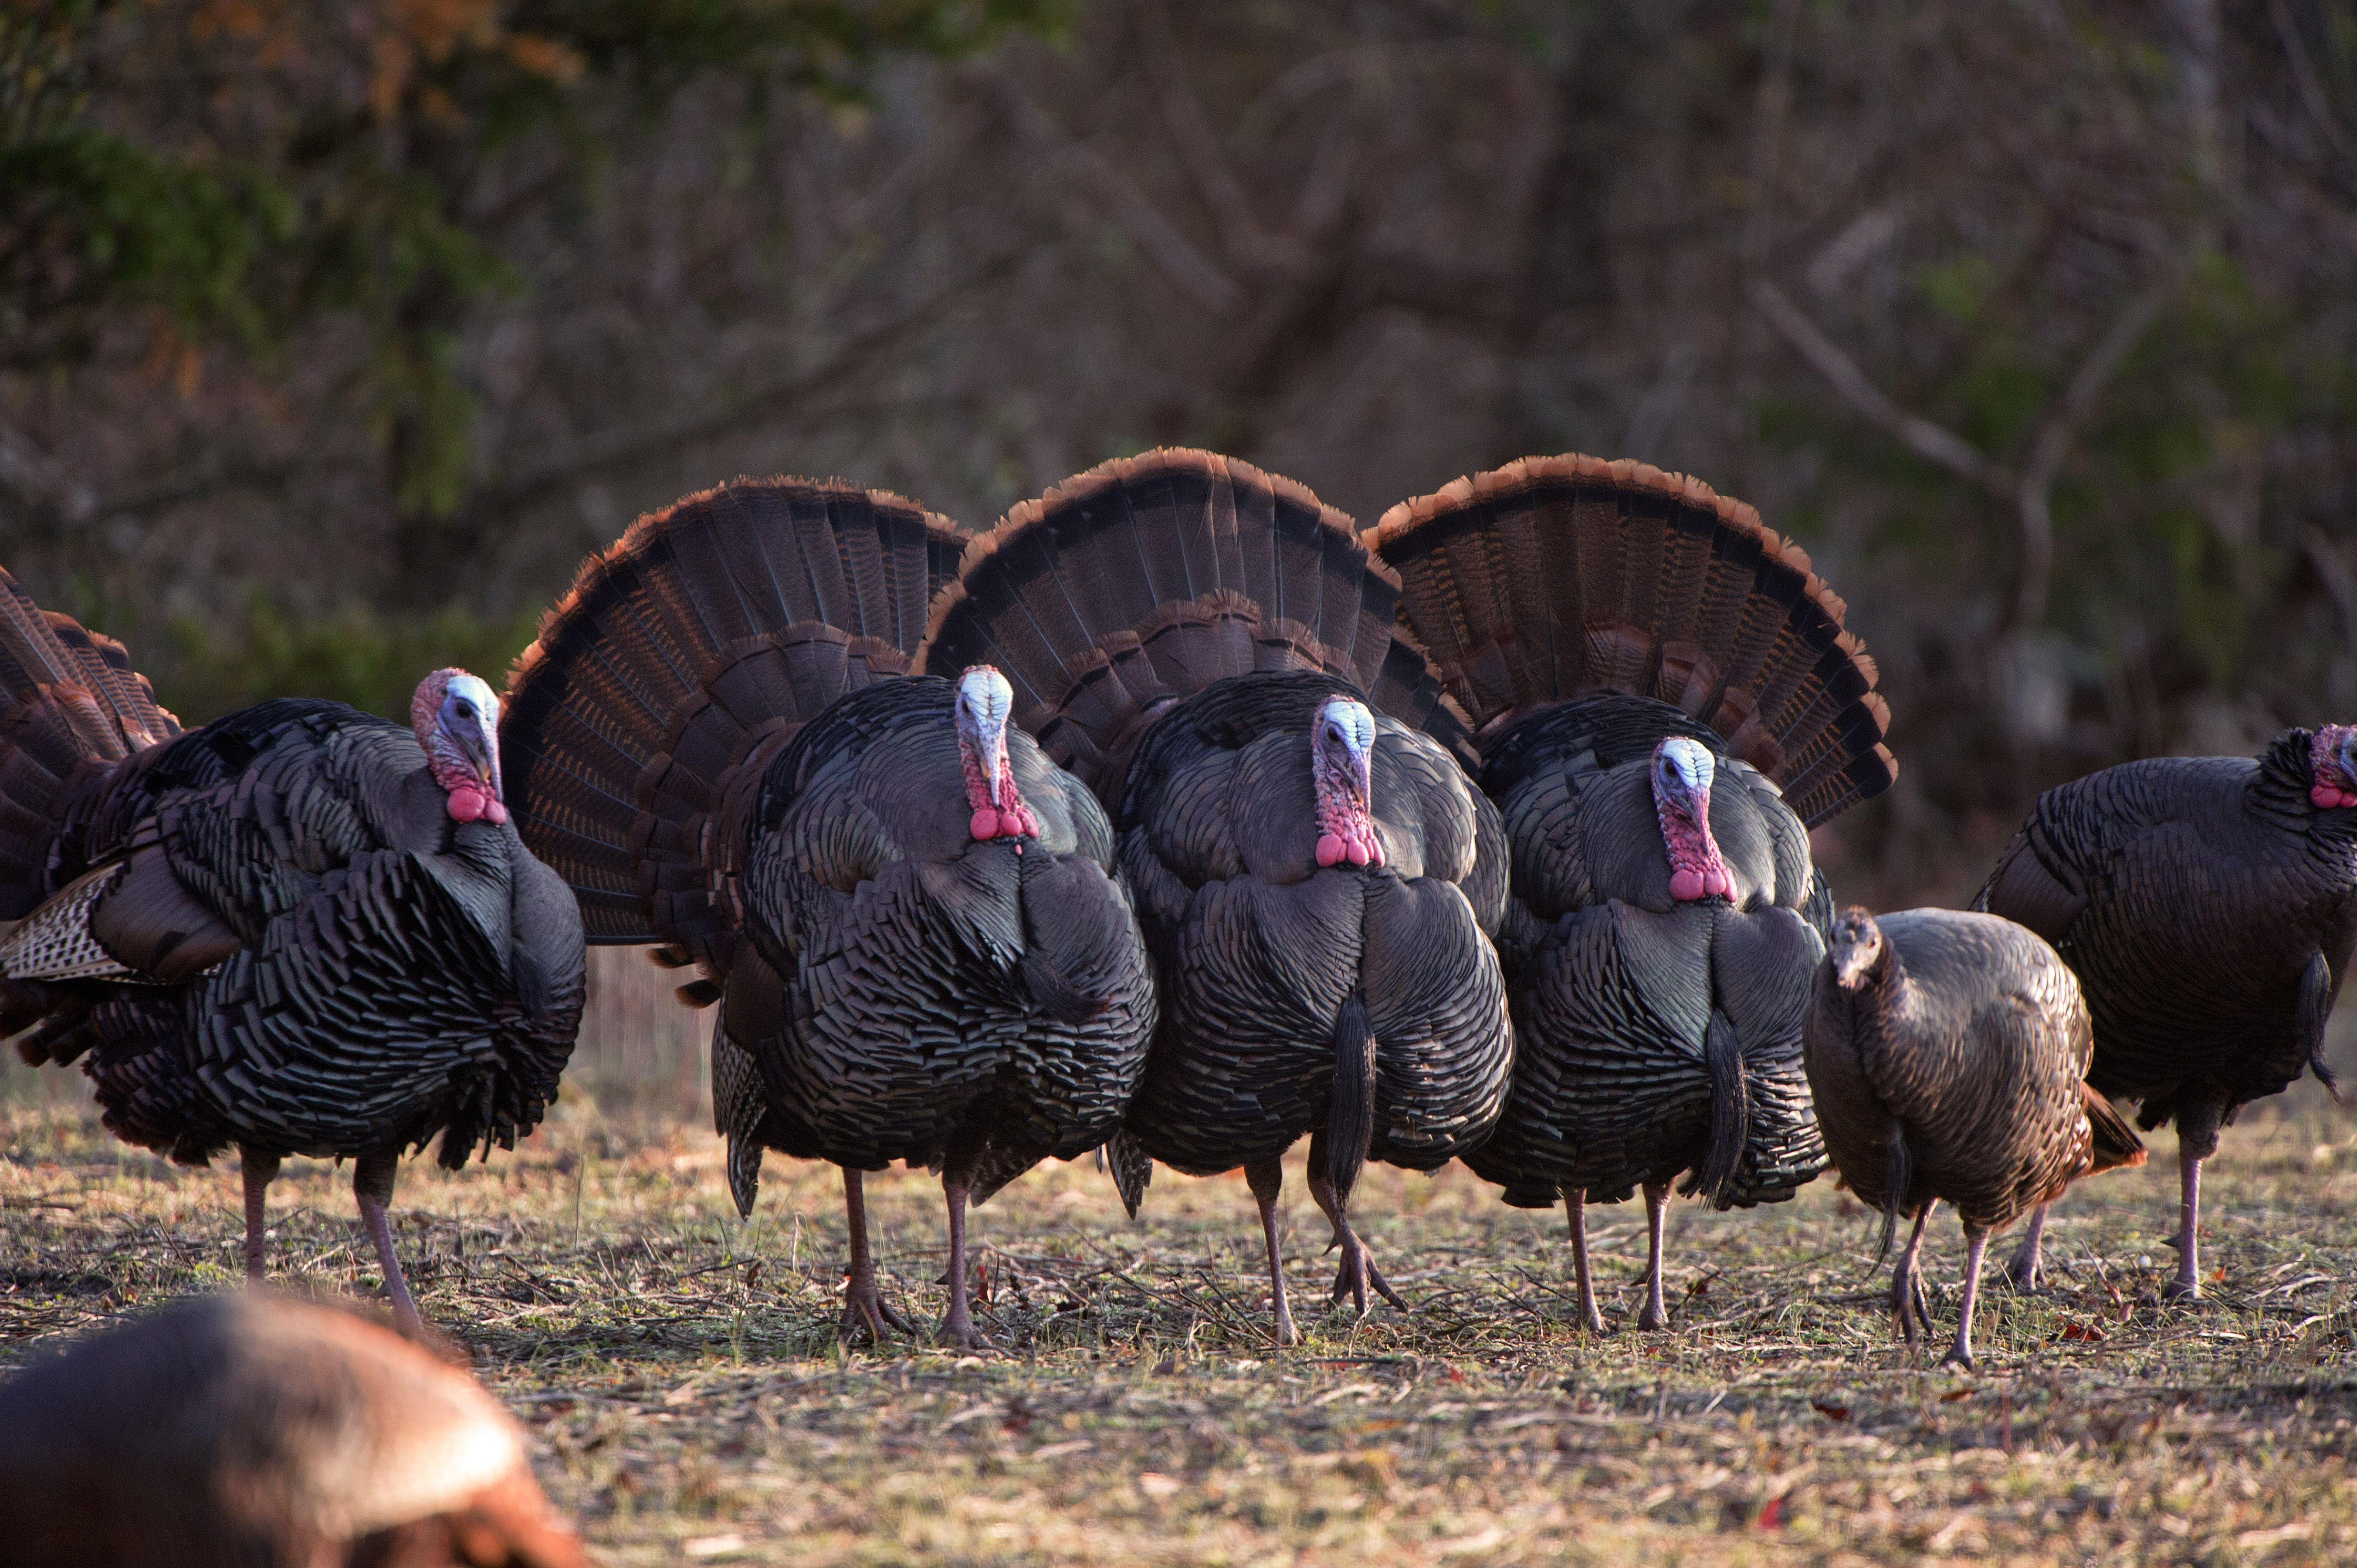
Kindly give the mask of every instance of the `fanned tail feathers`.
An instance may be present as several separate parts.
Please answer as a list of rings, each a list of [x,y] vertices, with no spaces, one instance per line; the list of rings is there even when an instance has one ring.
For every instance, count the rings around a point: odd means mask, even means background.
[[[1717,495],[1703,482],[1637,463],[1570,456],[1523,459],[1390,509],[1365,541],[1402,577],[1405,620],[1428,650],[1447,687],[1487,734],[1535,707],[1586,693],[1618,690],[1670,703],[1709,724],[1731,749],[1780,784],[1795,813],[1813,826],[1888,788],[1897,766],[1882,739],[1889,719],[1872,660],[1843,625],[1846,605],[1811,569],[1806,553],[1766,526],[1749,506]]]
[[[935,601],[921,667],[947,677],[974,663],[994,663],[1015,687],[1017,722],[1103,798],[1115,799],[1127,759],[1154,716],[1171,703],[1228,676],[1257,671],[1321,670],[1353,686],[1372,704],[1462,750],[1467,726],[1416,648],[1396,626],[1397,579],[1361,546],[1350,521],[1297,483],[1208,452],[1171,448],[1103,464],[1018,507],[968,547],[957,581]]]
[[[665,943],[661,960],[725,973],[736,923],[728,905],[734,823],[770,755],[845,692],[906,673],[923,634],[927,602],[957,559],[963,539],[952,524],[898,497],[839,483],[740,479],[639,519],[613,549],[590,558],[512,671],[500,727],[508,797],[525,843],[576,891],[592,943]],[[709,983],[683,988],[684,1000],[710,1001]]]
[[[81,789],[124,759],[181,732],[177,720],[156,703],[151,684],[135,671],[122,644],[87,630],[65,615],[42,611],[5,570],[0,570],[0,919],[20,918],[55,890],[45,886],[51,844]]]

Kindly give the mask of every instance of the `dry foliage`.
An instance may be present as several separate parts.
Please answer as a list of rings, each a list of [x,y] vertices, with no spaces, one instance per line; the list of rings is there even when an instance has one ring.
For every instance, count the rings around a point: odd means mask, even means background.
[[[736,1220],[711,1133],[672,1119],[606,1113],[570,1086],[554,1120],[514,1154],[452,1176],[418,1165],[404,1173],[400,1237],[426,1316],[474,1349],[482,1375],[536,1434],[540,1474],[607,1562],[1247,1563],[1914,1562],[2333,1563],[2357,1549],[2352,1422],[2357,1412],[2357,1132],[2319,1096],[2231,1132],[2209,1183],[2213,1300],[2190,1311],[2159,1304],[2175,1186],[2165,1134],[2153,1168],[2092,1182],[2068,1198],[2050,1233],[2058,1287],[2037,1298],[1992,1286],[1981,1309],[1982,1374],[1942,1372],[1898,1348],[1866,1261],[1871,1218],[1823,1181],[1792,1204],[1749,1215],[1674,1210],[1671,1333],[1631,1332],[1644,1240],[1637,1206],[1592,1212],[1614,1335],[1598,1342],[1575,1331],[1560,1217],[1512,1211],[1457,1166],[1430,1180],[1377,1169],[1358,1208],[1414,1315],[1303,1316],[1310,1343],[1280,1356],[1269,1349],[1256,1230],[1241,1180],[1161,1177],[1135,1227],[1088,1161],[1038,1170],[978,1214],[981,1321],[1011,1353],[989,1361],[904,1344],[846,1351],[834,1336],[845,1240],[833,1171],[772,1160],[756,1219]],[[76,1104],[0,1108],[0,1363],[177,1294],[233,1282],[239,1227],[233,1174],[182,1172],[111,1141]],[[368,1295],[379,1287],[339,1172],[298,1161],[273,1192],[274,1267],[304,1284]],[[939,1190],[920,1174],[869,1184],[887,1294],[922,1320],[943,1309]],[[1329,1267],[1296,1167],[1287,1201],[1297,1305],[1321,1303]],[[1930,1272],[1953,1288],[1959,1238],[1941,1226]]]

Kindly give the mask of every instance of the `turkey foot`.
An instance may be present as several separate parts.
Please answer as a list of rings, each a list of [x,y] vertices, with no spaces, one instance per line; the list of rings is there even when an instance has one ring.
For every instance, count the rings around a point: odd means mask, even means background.
[[[2033,1208],[2025,1235],[2008,1267],[2007,1277],[2017,1294],[2032,1294],[2045,1293],[2045,1277],[2042,1266],[2042,1235],[2050,1204],[2042,1204]]]
[[[1649,1238],[1649,1258],[1647,1269],[1647,1298],[1637,1325],[1641,1331],[1652,1332],[1667,1329],[1668,1322],[1663,1279],[1665,1217],[1669,1183],[1645,1183],[1642,1193],[1646,1203]]]
[[[1955,1340],[1941,1364],[1970,1371],[1977,1367],[1972,1343],[1972,1334],[1987,1234],[1983,1228],[1966,1226],[1967,1255],[1966,1271],[1959,1310],[1959,1322]]]
[[[1929,1304],[1920,1268],[1920,1248],[1933,1204],[1928,1202],[1916,1217],[1910,1240],[1894,1268],[1890,1299],[1896,1324],[1910,1351],[1931,1332]]]
[[[1595,1295],[1585,1222],[1585,1189],[1566,1187],[1562,1189],[1566,1204],[1573,1253],[1577,1287],[1577,1312],[1581,1327],[1587,1332],[1601,1337],[1606,1330]]]
[[[377,1251],[396,1324],[407,1333],[420,1333],[424,1326],[397,1256],[387,1211],[395,1186],[398,1155],[387,1153],[361,1155],[354,1163],[353,1188],[362,1220]]]
[[[2198,1235],[2200,1196],[2201,1157],[2188,1157],[2180,1152],[2181,1212],[2179,1235],[2170,1242],[2179,1251],[2179,1268],[2174,1277],[2161,1287],[2163,1300],[2191,1303],[2202,1300],[2199,1262]]]
[[[240,1146],[241,1169],[243,1189],[245,1227],[243,1254],[245,1272],[250,1282],[263,1282],[266,1272],[265,1220],[267,1187],[279,1172],[280,1158],[249,1147]]]
[[[1270,1276],[1276,1345],[1281,1348],[1301,1343],[1290,1312],[1284,1279],[1277,1208],[1283,1176],[1280,1159],[1249,1162],[1243,1166],[1247,1181],[1259,1209],[1266,1245]]]
[[[975,1327],[972,1320],[965,1239],[965,1219],[970,1185],[944,1178],[944,1193],[948,1208],[950,1248],[949,1269],[950,1305],[940,1334],[941,1344],[975,1354],[996,1354],[996,1346]]]
[[[847,1276],[845,1308],[838,1329],[846,1346],[864,1333],[876,1347],[885,1343],[888,1328],[913,1335],[916,1327],[887,1304],[882,1297],[869,1245],[864,1198],[864,1176],[859,1170],[844,1167],[845,1203],[851,1255]]]
[[[1369,1310],[1368,1286],[1403,1313],[1410,1310],[1409,1305],[1388,1283],[1349,1223],[1346,1205],[1325,1176],[1313,1167],[1308,1179],[1311,1195],[1331,1224],[1334,1233],[1329,1250],[1339,1247],[1342,1254],[1335,1283],[1329,1296],[1329,1306],[1339,1306],[1347,1295],[1361,1318]]]

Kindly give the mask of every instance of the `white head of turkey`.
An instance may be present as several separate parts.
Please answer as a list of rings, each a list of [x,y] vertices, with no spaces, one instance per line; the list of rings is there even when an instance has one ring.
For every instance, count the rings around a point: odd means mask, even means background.
[[[2316,731],[2311,743],[2312,784],[2309,794],[2312,803],[2320,810],[2357,808],[2357,725],[2326,725]]]
[[[1318,712],[1312,729],[1312,770],[1317,800],[1318,839],[1314,854],[1320,868],[1345,865],[1382,867],[1386,860],[1372,815],[1371,758],[1377,733],[1372,713],[1363,702],[1338,695],[1328,700]]]
[[[1652,789],[1655,807],[1671,867],[1670,896],[1679,902],[1732,897],[1733,882],[1710,828],[1709,807],[1716,766],[1710,749],[1688,737],[1674,735],[1657,743],[1652,761]]]
[[[967,668],[957,682],[955,721],[971,817],[969,829],[974,841],[988,841],[996,838],[1035,839],[1039,832],[1037,819],[1019,796],[1009,757],[1006,734],[1013,701],[1012,688],[999,670],[987,664]]]
[[[436,670],[424,678],[414,691],[411,705],[411,723],[436,781],[446,793],[448,816],[461,823],[482,820],[502,825],[508,819],[501,783],[498,734],[500,702],[485,681],[454,667]]]

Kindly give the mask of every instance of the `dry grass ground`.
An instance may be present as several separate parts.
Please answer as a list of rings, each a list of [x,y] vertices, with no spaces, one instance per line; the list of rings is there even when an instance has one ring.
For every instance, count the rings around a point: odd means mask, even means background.
[[[1938,1557],[2021,1563],[2342,1563],[2356,1554],[2357,1122],[2311,1099],[2230,1132],[2210,1187],[2212,1303],[2185,1311],[2158,1302],[2176,1182],[2165,1133],[2150,1168],[2093,1181],[2069,1198],[2050,1232],[2061,1288],[2033,1299],[1994,1286],[1984,1300],[1979,1375],[1943,1372],[1896,1347],[1866,1262],[1870,1219],[1823,1181],[1792,1204],[1748,1215],[1674,1209],[1672,1332],[1630,1331],[1643,1241],[1639,1206],[1594,1211],[1614,1334],[1599,1342],[1574,1331],[1560,1217],[1512,1211],[1460,1168],[1433,1179],[1372,1172],[1360,1208],[1412,1316],[1306,1316],[1310,1344],[1270,1351],[1256,1230],[1242,1180],[1159,1179],[1136,1226],[1088,1162],[1039,1170],[979,1213],[985,1322],[1012,1354],[986,1361],[909,1345],[846,1353],[834,1333],[845,1241],[834,1173],[772,1160],[757,1220],[735,1219],[710,1134],[686,1122],[608,1119],[572,1092],[553,1122],[515,1153],[451,1176],[417,1163],[403,1175],[401,1239],[426,1315],[473,1350],[482,1375],[538,1437],[542,1476],[607,1563],[1901,1563]],[[0,1106],[0,1365],[145,1305],[233,1282],[238,1236],[234,1172],[182,1172],[109,1141],[77,1103]],[[369,1294],[379,1286],[340,1172],[293,1161],[272,1206],[276,1267],[307,1284]],[[935,1185],[899,1173],[870,1181],[888,1294],[920,1317],[938,1318],[943,1244]],[[1297,1303],[1321,1303],[1331,1263],[1296,1167],[1287,1197]],[[1931,1271],[1953,1287],[1961,1240],[1943,1224]]]

